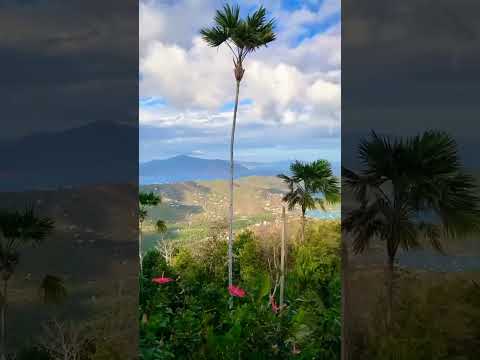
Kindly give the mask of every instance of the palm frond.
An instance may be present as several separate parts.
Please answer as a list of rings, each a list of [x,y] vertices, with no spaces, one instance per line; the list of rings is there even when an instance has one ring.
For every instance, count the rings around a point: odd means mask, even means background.
[[[247,55],[261,47],[266,46],[277,38],[274,31],[275,25],[275,19],[267,20],[267,16],[266,9],[262,6],[253,13],[244,19],[240,19],[240,9],[238,5],[234,6],[226,4],[221,10],[217,10],[214,19],[214,26],[203,28],[199,31],[204,41],[211,47],[217,47],[225,43],[229,46],[233,53],[235,63],[241,64]]]
[[[142,206],[141,208],[140,206],[139,213],[139,222],[141,222],[145,221],[146,218],[148,214],[148,211]]]
[[[158,195],[156,195],[152,192],[147,193],[143,192],[139,192],[139,203],[144,206],[155,206],[161,203],[161,197]]]
[[[229,36],[227,32],[222,28],[218,26],[213,26],[215,27],[208,28],[204,28],[200,30],[200,34],[202,35],[202,39],[210,46],[213,47],[217,47],[221,45],[226,42],[229,38]]]
[[[224,29],[234,29],[238,26],[240,19],[240,9],[239,5],[232,6],[228,4],[225,4],[222,10],[217,10],[214,20],[216,24],[220,27]]]
[[[30,207],[23,212],[17,211],[4,211],[0,213],[0,231],[5,239],[10,239],[12,246],[14,241],[19,240],[25,242],[32,242],[37,243],[42,241],[54,230],[54,221],[47,217],[40,217],[36,215],[33,207]]]
[[[380,199],[375,202],[368,204],[363,204],[358,208],[350,211],[342,219],[342,229],[353,236],[353,251],[357,254],[362,252],[368,248],[370,241],[376,238],[381,238],[386,231],[387,226],[383,212],[382,200]]]
[[[364,168],[358,172],[342,168],[342,181],[360,202],[360,206],[342,222],[344,230],[351,233],[358,238],[356,247],[358,251],[364,248],[360,243],[361,237],[376,236],[386,241],[389,254],[394,257],[398,246],[407,250],[420,246],[419,239],[424,238],[438,251],[442,251],[441,239],[457,237],[480,231],[480,200],[474,178],[463,171],[456,143],[453,138],[444,132],[436,131],[428,131],[420,135],[405,139],[380,136],[373,132],[370,139],[361,140],[359,147],[359,159]],[[367,230],[371,223],[379,220],[385,224],[381,232],[372,232]],[[423,218],[425,213],[433,214],[433,220],[428,222]],[[375,204],[377,211],[368,205]]]

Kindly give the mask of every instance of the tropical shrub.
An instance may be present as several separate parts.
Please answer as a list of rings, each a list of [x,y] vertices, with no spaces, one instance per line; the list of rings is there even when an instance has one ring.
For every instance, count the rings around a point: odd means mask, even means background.
[[[140,303],[140,336],[141,358],[150,360],[169,359],[326,359],[338,359],[340,355],[340,275],[338,250],[340,233],[338,222],[317,222],[308,226],[304,242],[291,244],[288,251],[288,267],[286,285],[286,307],[279,312],[272,303],[272,295],[278,299],[278,291],[274,294],[278,280],[279,249],[273,241],[265,241],[250,231],[241,232],[235,240],[234,271],[240,296],[234,297],[233,308],[229,307],[228,279],[225,275],[227,266],[226,257],[227,242],[223,239],[208,242],[195,251],[187,247],[181,247],[168,266],[156,249],[149,252],[144,256]],[[174,280],[156,283],[151,280],[157,277]]]

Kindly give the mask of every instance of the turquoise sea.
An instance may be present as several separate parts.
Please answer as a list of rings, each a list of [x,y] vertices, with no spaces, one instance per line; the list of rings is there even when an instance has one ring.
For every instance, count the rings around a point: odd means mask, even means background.
[[[318,219],[325,219],[329,220],[340,219],[341,215],[341,210],[339,207],[338,209],[328,210],[329,211],[324,211],[320,209],[312,210],[310,210],[306,212],[306,216]]]

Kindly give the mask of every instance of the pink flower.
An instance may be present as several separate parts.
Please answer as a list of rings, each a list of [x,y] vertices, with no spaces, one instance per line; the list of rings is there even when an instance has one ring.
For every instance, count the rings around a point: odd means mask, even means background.
[[[272,311],[275,313],[277,313],[280,308],[281,307],[277,305],[275,301],[275,299],[272,295],[270,298],[271,308],[272,306]]]
[[[245,296],[246,294],[244,290],[236,286],[232,285],[228,287],[228,290],[231,295],[235,297],[239,297],[241,298]]]
[[[163,277],[157,277],[152,279],[152,282],[154,282],[158,284],[163,284],[168,283],[174,281],[174,279],[167,277]]]

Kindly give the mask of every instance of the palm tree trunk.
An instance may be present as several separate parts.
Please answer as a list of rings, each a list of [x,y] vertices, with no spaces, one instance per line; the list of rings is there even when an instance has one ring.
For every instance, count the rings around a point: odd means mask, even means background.
[[[286,207],[282,206],[282,225],[281,248],[281,253],[280,266],[281,270],[280,287],[280,310],[282,310],[284,305],[284,300],[285,278],[285,263],[286,241],[286,219],[285,208]]]
[[[235,101],[231,134],[230,151],[230,184],[229,188],[230,192],[229,207],[229,226],[228,249],[228,278],[229,286],[233,285],[233,219],[234,215],[233,204],[234,180],[234,143],[236,122],[238,106],[239,94],[240,80],[236,80],[236,90]]]
[[[305,237],[305,210],[302,209],[301,226],[301,242],[304,243]]]
[[[341,245],[342,279],[342,319],[341,342],[341,360],[349,360],[349,337],[348,322],[351,321],[349,314],[348,300],[349,292],[349,284],[347,276],[349,276],[348,269],[348,251],[346,241],[343,237]]]
[[[4,280],[3,287],[3,297],[1,305],[1,341],[0,346],[1,344],[1,360],[6,360],[7,349],[6,348],[6,321],[7,299],[7,292],[8,280]]]
[[[387,328],[390,328],[391,323],[392,319],[393,299],[393,286],[394,264],[394,256],[388,255],[388,259],[386,267],[386,277],[387,307],[386,322]]]
[[[139,230],[139,255],[140,269],[141,274],[143,269],[142,258],[142,223],[140,223]]]

